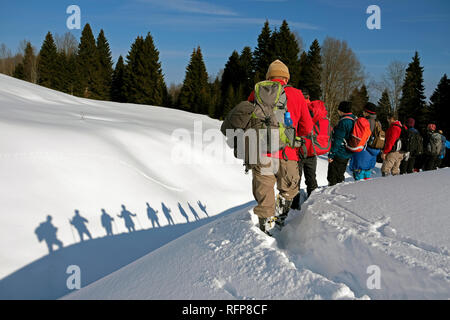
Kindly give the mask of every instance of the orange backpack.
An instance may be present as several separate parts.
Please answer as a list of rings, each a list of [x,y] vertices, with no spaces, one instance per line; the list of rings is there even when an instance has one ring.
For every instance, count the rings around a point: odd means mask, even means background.
[[[365,149],[368,140],[372,134],[369,121],[365,118],[360,118],[354,119],[351,117],[345,117],[342,119],[350,119],[355,122],[350,136],[346,141],[346,148],[350,151],[355,152],[360,152]]]

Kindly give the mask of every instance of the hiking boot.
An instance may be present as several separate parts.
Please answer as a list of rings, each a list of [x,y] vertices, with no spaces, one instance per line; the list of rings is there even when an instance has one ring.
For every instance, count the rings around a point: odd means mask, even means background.
[[[279,218],[274,216],[273,217],[265,218],[259,218],[259,226],[260,230],[270,236],[273,236],[273,231],[276,229],[281,229],[278,222]]]
[[[285,199],[284,197],[279,194],[277,196],[275,210],[275,216],[280,217],[284,217],[284,219],[286,218],[291,208],[292,202],[294,201]]]

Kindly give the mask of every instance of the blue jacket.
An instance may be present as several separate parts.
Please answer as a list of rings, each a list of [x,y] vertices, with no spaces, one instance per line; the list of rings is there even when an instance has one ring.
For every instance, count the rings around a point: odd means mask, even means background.
[[[447,140],[445,136],[443,135],[441,135],[442,145],[440,156],[440,159],[444,159],[446,154],[446,144]]]
[[[350,170],[354,171],[355,170],[370,170],[374,168],[376,164],[376,160],[378,155],[381,151],[378,149],[374,149],[367,147],[363,151],[356,153],[354,153],[350,161],[350,165],[349,166]]]
[[[328,155],[329,158],[333,159],[334,157],[338,157],[342,159],[348,159],[353,156],[353,152],[346,149],[344,142],[344,140],[349,138],[353,129],[354,123],[355,121],[348,119],[342,119],[345,117],[350,117],[356,120],[356,118],[353,114],[349,113],[350,114],[344,114],[340,119],[338,123],[333,130],[332,140],[332,144],[331,149]]]

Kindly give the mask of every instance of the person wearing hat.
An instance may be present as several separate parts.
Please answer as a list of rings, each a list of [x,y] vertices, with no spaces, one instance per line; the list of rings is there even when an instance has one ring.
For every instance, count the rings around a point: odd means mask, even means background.
[[[376,115],[377,107],[372,103],[368,102],[365,106],[363,112],[363,117],[369,121],[370,127],[372,134],[368,141],[368,144],[365,149],[360,152],[354,153],[351,158],[349,168],[353,172],[353,176],[356,181],[364,179],[365,180],[369,180],[371,177],[371,171],[375,166],[377,157],[381,150],[371,147],[371,142],[374,137],[376,130],[381,130],[381,124],[376,119]]]
[[[400,174],[413,173],[418,158],[422,152],[423,146],[423,140],[420,134],[416,128],[415,130],[415,119],[410,117],[405,122],[405,126],[407,138],[406,140],[409,142],[408,148],[409,156],[403,159],[400,166]]]
[[[352,113],[352,104],[348,101],[342,101],[338,106],[338,112],[340,119],[338,123],[333,130],[331,151],[328,154],[328,163],[329,161],[327,178],[330,187],[345,180],[344,176],[349,159],[352,157],[353,153],[345,148],[345,141],[350,137],[356,117]]]
[[[299,162],[298,149],[287,146],[282,150],[269,154],[263,155],[260,164],[255,165],[252,169],[252,191],[257,204],[253,211],[258,216],[260,229],[270,235],[270,228],[273,228],[274,224],[282,225],[290,209],[292,201],[299,191],[298,187],[300,182],[298,160]],[[290,75],[288,67],[281,60],[276,60],[269,65],[266,77],[267,80],[278,82],[283,84],[287,100],[287,110],[290,114],[297,136],[305,136],[313,129],[313,123],[308,108],[307,103],[301,91],[291,86],[285,86],[289,83]],[[251,102],[255,100],[255,94],[253,91],[247,99]],[[279,193],[276,199],[274,189],[275,184]]]
[[[431,123],[427,125],[427,130],[424,136],[424,161],[423,170],[426,171],[433,170],[437,169],[438,162],[442,149],[442,137],[436,130],[436,124]]]

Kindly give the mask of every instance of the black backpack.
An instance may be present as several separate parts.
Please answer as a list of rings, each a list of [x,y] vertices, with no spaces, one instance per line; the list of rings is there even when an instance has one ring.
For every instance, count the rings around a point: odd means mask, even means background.
[[[400,138],[401,140],[401,151],[405,152],[409,152],[411,156],[415,156],[420,155],[423,153],[423,140],[420,134],[411,130],[402,127],[402,130]]]
[[[422,136],[417,132],[414,132],[410,130],[408,130],[409,134],[409,149],[411,156],[418,156],[423,154],[423,140]]]

